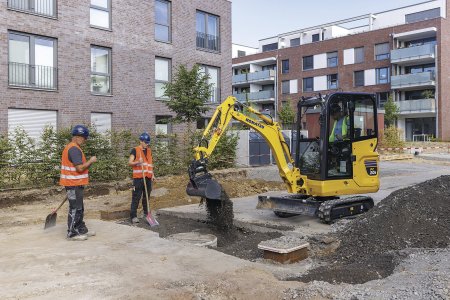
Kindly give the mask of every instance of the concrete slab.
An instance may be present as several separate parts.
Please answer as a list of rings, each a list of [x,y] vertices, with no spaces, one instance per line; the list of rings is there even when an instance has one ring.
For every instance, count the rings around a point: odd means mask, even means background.
[[[216,251],[166,240],[159,238],[157,233],[144,229],[96,220],[87,220],[88,227],[96,231],[97,235],[85,241],[67,241],[65,237],[66,227],[64,223],[44,231],[41,226],[19,227],[10,228],[0,233],[0,280],[1,284],[0,299],[11,298],[17,299],[36,298],[60,299],[65,298],[101,299],[108,298],[120,299],[127,298],[167,299],[167,290],[181,282],[184,286],[214,278],[223,273],[236,271],[250,266],[251,263]]]

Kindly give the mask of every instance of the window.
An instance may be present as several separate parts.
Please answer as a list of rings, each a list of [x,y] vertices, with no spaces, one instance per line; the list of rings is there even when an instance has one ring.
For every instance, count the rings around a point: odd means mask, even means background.
[[[377,68],[376,71],[376,83],[379,84],[385,84],[390,82],[389,69],[388,67],[384,68]]]
[[[288,80],[284,81],[282,81],[282,94],[290,94],[290,81]]]
[[[209,75],[208,83],[213,85],[212,86],[212,94],[210,100],[211,103],[218,103],[220,98],[220,84],[219,86],[220,80],[220,69],[216,67],[208,66],[203,66],[205,65],[201,66],[200,67],[200,71],[205,73]]]
[[[197,48],[201,48],[210,50],[215,51],[219,51],[219,17],[209,14],[205,12],[197,11],[196,18],[196,27],[197,35],[196,42]]]
[[[168,82],[170,82],[171,78],[171,59],[156,57],[155,60],[155,97],[158,99],[168,99],[168,97],[164,95],[165,91],[164,85]]]
[[[289,60],[282,60],[282,74],[286,74],[289,73]]]
[[[303,91],[306,92],[313,91],[314,89],[314,84],[313,77],[308,77],[310,78],[303,78]]]
[[[28,136],[36,141],[40,139],[43,132],[46,127],[52,127],[56,132],[57,126],[57,111],[50,110],[34,109],[17,109],[7,108],[7,119],[8,137],[14,137],[16,129],[20,128],[24,130],[28,135]]]
[[[385,103],[388,101],[389,96],[389,92],[381,92],[376,94],[377,96],[377,104],[378,108],[384,108]]]
[[[434,73],[435,71],[435,64],[427,64],[423,65],[409,66],[405,67],[405,73],[408,74],[413,74],[426,72],[430,72]]]
[[[320,34],[313,34],[312,37],[312,42],[316,42],[320,40]]]
[[[309,70],[314,68],[314,61],[313,56],[306,56],[304,57],[303,58],[303,70]]]
[[[163,135],[167,135],[171,133],[172,129],[171,130],[171,125],[169,121],[172,117],[167,115],[168,116],[160,115],[156,115],[155,118],[155,135],[158,136]]]
[[[91,92],[95,94],[111,94],[111,48],[106,48],[94,46],[91,46]]]
[[[90,11],[90,25],[94,27],[110,29],[111,27],[111,0],[91,0]]]
[[[375,47],[375,60],[382,60],[389,59],[390,57],[390,47],[389,43],[383,43],[381,44],[376,44]]]
[[[440,8],[435,8],[433,9],[427,10],[419,12],[409,14],[405,15],[405,21],[406,23],[410,23],[417,22],[429,19],[438,18],[440,17]]]
[[[105,134],[109,131],[110,132],[112,128],[112,114],[110,113],[96,113],[92,112],[91,115],[91,124],[95,126],[96,132],[99,133]]]
[[[57,44],[56,39],[19,33],[14,33],[10,32],[8,35],[9,40],[8,75],[8,82],[10,86],[28,87],[46,89],[57,89],[57,53]]]
[[[290,46],[292,47],[301,45],[300,44],[300,38],[294,38],[296,39],[291,39],[290,42]]]
[[[278,43],[274,43],[270,44],[267,44],[262,46],[262,52],[265,52],[274,50],[278,49]]]
[[[238,57],[242,57],[246,56],[246,52],[241,50],[238,50],[237,53]]]
[[[364,47],[360,47],[358,48],[354,48],[354,63],[360,63],[364,62]]]
[[[424,45],[428,44],[435,45],[437,44],[436,37],[431,37],[427,38],[420,39],[408,41],[405,42],[405,47],[412,47]]]
[[[338,53],[337,51],[335,52],[331,52],[327,53],[327,67],[336,67],[338,64]]]
[[[274,65],[270,65],[262,66],[262,71],[271,70],[275,70],[276,68],[276,64],[272,64]]]
[[[202,118],[198,120],[197,121],[197,129],[205,129],[209,123],[211,119],[212,118]]]
[[[155,0],[155,38],[157,41],[170,42],[171,40],[171,6],[169,1],[159,0]]]
[[[14,9],[30,12],[36,14],[53,17],[56,17],[56,0],[35,0],[31,1],[17,0],[8,0],[8,7]]]
[[[338,74],[332,74],[327,76],[327,81],[328,89],[337,89],[338,87]]]
[[[364,86],[364,71],[355,71],[354,74],[354,86],[356,87],[360,86]]]

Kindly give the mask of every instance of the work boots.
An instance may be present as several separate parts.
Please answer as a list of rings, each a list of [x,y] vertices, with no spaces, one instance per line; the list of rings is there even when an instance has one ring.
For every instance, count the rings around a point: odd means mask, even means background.
[[[71,237],[67,237],[67,240],[72,241],[83,241],[88,239],[88,238],[87,234],[77,234],[79,235],[75,235]]]

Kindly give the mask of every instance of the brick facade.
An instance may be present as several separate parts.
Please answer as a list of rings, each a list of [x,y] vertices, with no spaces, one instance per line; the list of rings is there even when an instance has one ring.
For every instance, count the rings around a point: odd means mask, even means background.
[[[8,9],[6,0],[0,3],[0,90],[2,96],[0,100],[0,135],[7,132],[7,119],[8,108],[44,109],[57,111],[59,129],[79,123],[89,124],[91,112],[112,113],[112,129],[130,128],[137,132],[144,130],[155,131],[155,115],[171,115],[163,101],[155,100],[154,67],[155,56],[170,58],[172,62],[172,75],[180,64],[192,65],[198,63],[221,68],[220,75],[221,99],[231,93],[231,2],[227,0],[211,0],[175,1],[171,2],[172,12],[172,43],[156,42],[154,36],[154,1],[112,1],[112,30],[103,30],[90,27],[90,0],[77,1],[57,0],[58,12],[56,19],[43,17]],[[55,38],[57,43],[58,91],[46,91],[8,87],[8,30]],[[90,84],[91,45],[107,47],[112,48],[112,96],[91,95]],[[197,9],[220,17],[220,53],[213,53],[196,49],[196,13]]]
[[[276,57],[278,67],[277,82],[278,106],[284,101],[290,103],[295,110],[298,100],[303,96],[307,97],[317,95],[318,92],[302,92],[303,78],[338,74],[339,78],[338,90],[329,90],[321,91],[322,95],[337,91],[378,93],[391,91],[391,83],[354,87],[354,71],[389,67],[392,73],[392,65],[390,59],[376,61],[374,57],[374,45],[382,43],[390,42],[390,49],[393,49],[393,34],[407,32],[432,27],[436,27],[437,50],[436,69],[438,77],[436,85],[437,105],[437,116],[438,122],[437,127],[438,137],[443,140],[450,140],[450,92],[446,87],[450,86],[450,22],[448,18],[450,14],[450,8],[447,4],[447,18],[439,18],[408,24],[388,27],[356,34],[344,36],[306,44],[240,57],[233,59],[233,65],[260,60],[264,58]],[[302,71],[302,57],[307,56],[338,51],[338,67],[309,70]],[[365,62],[344,65],[344,49],[364,47]],[[286,80],[298,80],[298,93],[282,94],[281,83]],[[289,59],[289,74],[281,74],[281,61]]]

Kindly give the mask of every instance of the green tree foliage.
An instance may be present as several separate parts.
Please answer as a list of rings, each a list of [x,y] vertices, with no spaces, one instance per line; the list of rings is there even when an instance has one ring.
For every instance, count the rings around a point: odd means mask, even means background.
[[[282,106],[278,113],[278,116],[281,123],[283,127],[283,129],[292,129],[287,127],[291,126],[295,121],[295,112],[292,108],[290,104],[286,103],[282,105]]]
[[[385,127],[389,127],[395,125],[395,123],[398,117],[399,113],[399,108],[395,102],[393,100],[391,95],[388,99],[384,106],[385,112],[384,118],[385,122]]]
[[[400,137],[402,132],[399,129],[392,125],[392,126],[387,127],[384,129],[383,138],[380,144],[384,147],[391,147],[389,148],[396,147],[404,147],[405,143],[404,142]]]
[[[212,94],[212,84],[208,83],[209,76],[202,72],[200,72],[200,68],[197,64],[190,70],[184,65],[180,65],[177,69],[173,81],[165,84],[165,91],[164,95],[170,97],[169,101],[165,102],[168,108],[176,114],[172,121],[175,123],[188,123],[189,125],[193,122],[201,118],[203,114],[209,110],[207,103]]]

